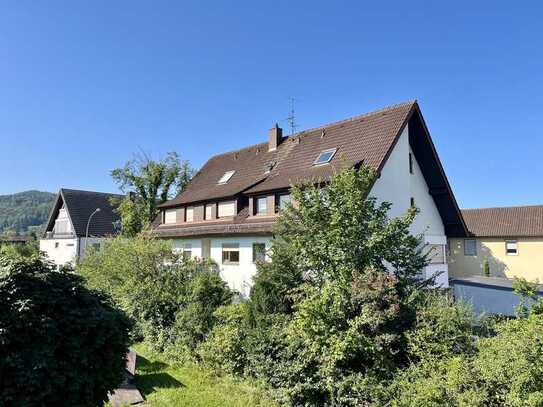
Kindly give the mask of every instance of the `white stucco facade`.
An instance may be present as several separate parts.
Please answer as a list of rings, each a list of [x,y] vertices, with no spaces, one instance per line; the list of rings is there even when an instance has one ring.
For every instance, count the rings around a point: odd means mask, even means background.
[[[228,284],[230,288],[237,291],[246,298],[249,294],[252,283],[252,279],[256,272],[256,265],[253,261],[253,244],[257,243],[264,244],[267,252],[271,246],[271,236],[234,236],[232,237],[220,237],[189,239],[174,239],[173,244],[175,250],[190,251],[191,257],[206,258],[211,258],[218,266],[220,275]],[[235,264],[223,262],[223,246],[236,247],[239,249],[239,262]]]
[[[380,175],[372,189],[370,195],[375,197],[380,202],[390,202],[392,206],[389,213],[390,218],[404,215],[410,207],[412,197],[419,212],[411,227],[411,233],[415,235],[423,234],[424,243],[428,245],[440,245],[444,248],[447,243],[447,239],[443,223],[420,168],[409,145],[408,126],[406,126],[384,166]],[[445,260],[442,264],[429,264],[424,271],[426,278],[437,274],[436,285],[448,288],[448,267]],[[409,172],[409,157],[411,153],[413,173]]]
[[[55,225],[49,236],[40,240],[39,244],[40,250],[46,258],[52,262],[58,267],[70,264],[75,265],[76,261],[84,256],[87,250],[92,247],[99,249],[105,239],[100,237],[77,237],[74,232],[74,228],[64,206],[59,212],[55,221]]]
[[[416,235],[422,234],[426,245],[437,245],[441,247],[442,253],[446,253],[445,247],[447,242],[444,226],[434,201],[430,194],[422,172],[409,145],[408,130],[406,126],[384,167],[379,178],[373,186],[370,195],[375,197],[380,202],[390,202],[392,206],[389,213],[390,218],[404,215],[410,207],[412,197],[419,213],[411,227],[411,232]],[[231,288],[246,296],[248,295],[252,284],[252,279],[256,272],[256,266],[253,261],[253,243],[264,243],[268,251],[271,245],[271,236],[230,236],[232,237],[185,239],[174,239],[173,244],[176,249],[190,251],[191,257],[211,258],[218,264],[221,275]],[[444,287],[448,287],[448,268],[444,256],[443,261],[428,265],[424,271],[425,277],[436,276],[436,285]],[[223,244],[237,244],[239,248],[239,262],[235,264],[224,264],[222,260]],[[409,159],[410,152],[412,159],[412,173],[410,172]]]
[[[85,256],[86,252],[92,248],[98,249],[102,247],[106,238],[90,237],[87,239],[83,237],[63,237],[61,238],[50,238],[40,239],[39,246],[41,251],[48,260],[52,261],[55,265],[60,266],[68,264],[74,265],[77,261]]]
[[[79,239],[75,237],[69,237],[65,238],[57,238],[41,239],[39,244],[41,252],[45,255],[48,260],[52,261],[55,265],[60,266],[68,264],[73,264],[77,256],[79,248]]]

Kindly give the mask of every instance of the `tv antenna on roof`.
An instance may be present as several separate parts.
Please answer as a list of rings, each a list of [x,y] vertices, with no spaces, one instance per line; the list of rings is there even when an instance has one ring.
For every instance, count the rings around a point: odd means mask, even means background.
[[[295,114],[295,103],[296,99],[294,97],[290,97],[289,99],[290,103],[290,110],[289,114],[287,118],[287,121],[290,127],[290,135],[292,135],[296,133],[297,126]]]

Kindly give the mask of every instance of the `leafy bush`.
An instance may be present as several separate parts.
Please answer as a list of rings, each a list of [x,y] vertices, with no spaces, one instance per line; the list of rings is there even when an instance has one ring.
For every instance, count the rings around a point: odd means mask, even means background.
[[[534,314],[525,319],[520,319],[505,321],[496,326],[497,336],[481,339],[478,344],[478,353],[473,362],[474,369],[488,394],[487,405],[532,406],[543,406],[543,316]]]
[[[194,353],[199,343],[203,341],[212,328],[215,322],[214,313],[217,308],[231,303],[232,293],[218,274],[210,271],[204,271],[194,275],[186,284],[186,295],[182,303],[179,303],[179,309],[176,314],[174,322],[168,332],[168,344],[166,348],[167,354],[175,359],[182,360],[196,356]]]
[[[519,303],[515,308],[515,314],[519,317],[525,317],[531,314],[543,314],[543,297],[538,296],[538,290],[539,280],[529,281],[523,278],[514,277],[512,285],[515,293],[520,297]]]
[[[417,364],[414,364],[405,371],[399,373],[391,386],[390,405],[397,407],[407,407],[416,406],[433,407],[450,406],[481,407],[486,406],[485,401],[487,397],[483,388],[478,387],[476,379],[472,373],[471,360],[463,356],[454,356],[449,358],[439,359],[427,359]]]
[[[410,406],[414,405],[427,406],[543,406],[543,332],[543,317],[539,315],[532,315],[527,318],[505,321],[495,324],[496,335],[488,338],[481,338],[477,343],[475,355],[462,355],[439,359],[428,359],[419,364],[415,364],[397,377],[393,387],[392,406]]]
[[[212,314],[217,321],[208,336],[207,340],[199,345],[197,352],[203,362],[216,370],[228,373],[239,374],[243,374],[246,362],[245,339],[248,331],[247,326],[247,311],[245,303],[239,303],[220,307]]]
[[[145,339],[156,351],[163,351],[167,349],[171,356],[180,359],[191,356],[197,345],[211,328],[213,321],[212,314],[217,307],[231,302],[232,293],[215,270],[215,266],[211,261],[187,259],[172,250],[171,242],[140,235],[135,238],[118,238],[110,240],[100,252],[95,252],[85,258],[78,266],[77,271],[85,276],[90,286],[108,292],[135,322],[134,336]]]
[[[129,321],[123,313],[112,306],[108,298],[102,294],[88,289],[83,284],[83,279],[73,273],[58,271],[35,256],[28,259],[0,257],[0,356],[0,399],[3,405],[30,406],[47,405],[65,405],[76,406],[101,405],[107,399],[107,393],[117,387],[123,379],[126,352],[129,340]]]
[[[476,326],[481,325],[482,330],[486,321],[477,319],[471,307],[462,302],[456,302],[450,297],[441,292],[429,292],[422,296],[422,300],[416,311],[416,321],[414,327],[406,333],[411,361],[416,361],[430,359],[438,359],[456,354],[471,354],[475,347],[473,338],[476,333]]]
[[[39,245],[35,238],[23,244],[14,244],[16,245],[8,244],[2,244],[0,240],[0,256],[14,258],[20,257],[18,258],[27,258],[39,255]]]

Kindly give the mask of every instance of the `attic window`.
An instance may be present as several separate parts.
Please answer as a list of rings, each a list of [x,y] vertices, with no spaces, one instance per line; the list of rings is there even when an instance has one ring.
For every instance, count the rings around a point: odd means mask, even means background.
[[[331,161],[337,150],[335,147],[334,149],[330,149],[322,151],[314,162],[313,165],[318,165],[327,163]]]
[[[218,184],[226,184],[231,178],[234,175],[235,171],[236,170],[231,170],[233,171],[228,171],[224,173],[220,179],[218,180]]]

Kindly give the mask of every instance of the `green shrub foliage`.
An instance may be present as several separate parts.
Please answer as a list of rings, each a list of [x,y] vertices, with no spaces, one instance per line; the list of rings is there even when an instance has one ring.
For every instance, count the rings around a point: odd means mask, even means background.
[[[485,329],[486,321],[481,318],[477,318],[471,307],[462,302],[456,302],[449,296],[439,291],[435,292],[428,291],[421,299],[421,303],[416,308],[416,322],[412,329],[407,332],[409,355],[412,362],[430,359],[439,359],[456,354],[472,354],[475,348],[473,338],[476,333]]]
[[[203,362],[216,370],[228,373],[243,374],[246,363],[246,356],[245,345],[247,329],[247,312],[245,303],[240,303],[219,307],[214,313],[214,317],[216,322],[206,341],[201,343],[198,349],[198,354]]]
[[[465,354],[437,359],[428,359],[412,366],[397,377],[393,387],[395,391],[391,397],[393,406],[509,406],[514,407],[543,405],[543,321],[542,315],[535,314],[525,318],[501,322],[495,325],[496,332],[493,336],[479,339],[476,344],[476,351],[473,355]]]
[[[220,305],[230,304],[233,294],[215,270],[215,265],[209,261],[188,259],[172,250],[171,242],[154,239],[144,235],[133,238],[116,238],[108,242],[100,252],[95,252],[84,259],[77,269],[87,279],[89,286],[109,292],[117,303],[135,322],[134,336],[138,339],[144,339],[157,351],[169,350],[170,355],[178,359],[192,356],[197,345],[205,336],[213,325],[213,313]]]
[[[107,393],[117,387],[123,379],[126,352],[129,340],[129,320],[121,311],[113,307],[107,297],[84,286],[82,278],[70,272],[54,271],[53,267],[43,262],[36,255],[28,259],[0,257],[0,404],[8,406],[100,406],[107,398]]]

